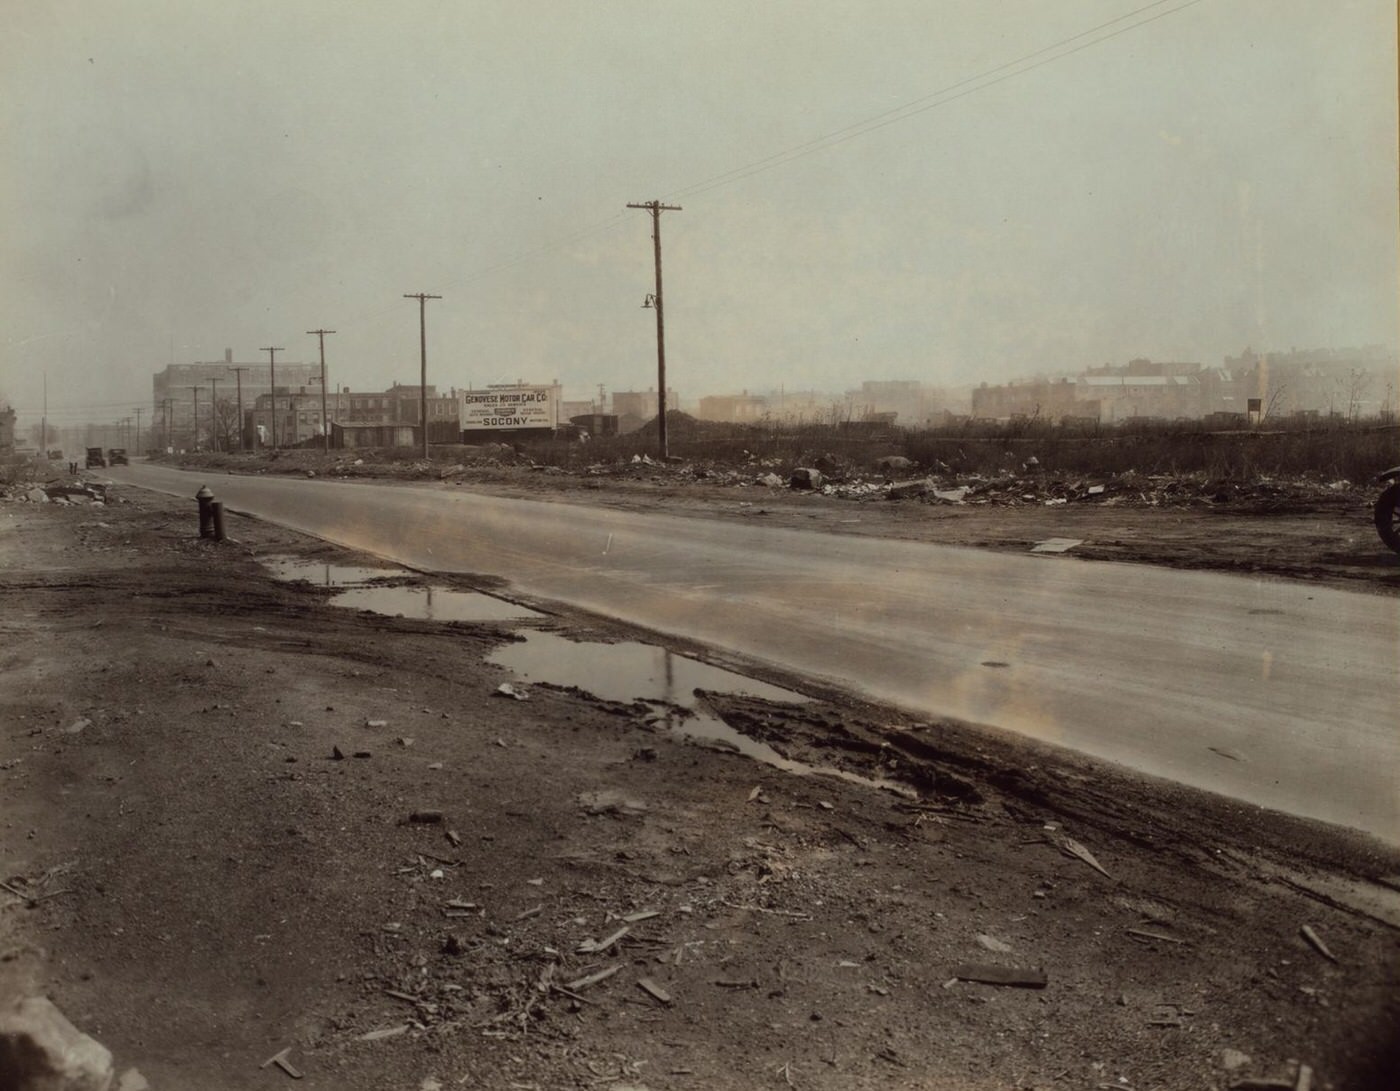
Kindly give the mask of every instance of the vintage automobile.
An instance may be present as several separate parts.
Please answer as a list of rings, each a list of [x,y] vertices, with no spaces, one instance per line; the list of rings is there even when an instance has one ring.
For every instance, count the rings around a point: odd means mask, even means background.
[[[86,459],[85,464],[86,468],[103,467],[107,465],[106,460],[100,447],[88,447],[86,450]]]
[[[129,464],[127,453],[124,448],[113,448],[108,450],[108,462],[112,466]]]
[[[1400,554],[1400,466],[1395,466],[1376,476],[1377,480],[1388,483],[1375,504],[1374,517],[1376,528],[1381,538],[1389,548]]]

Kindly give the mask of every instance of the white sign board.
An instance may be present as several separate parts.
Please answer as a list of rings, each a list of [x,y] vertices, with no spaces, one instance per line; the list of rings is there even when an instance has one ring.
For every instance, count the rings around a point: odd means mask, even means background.
[[[514,386],[462,392],[461,427],[466,431],[481,431],[532,428],[553,428],[558,420],[555,399],[558,388],[553,386]]]

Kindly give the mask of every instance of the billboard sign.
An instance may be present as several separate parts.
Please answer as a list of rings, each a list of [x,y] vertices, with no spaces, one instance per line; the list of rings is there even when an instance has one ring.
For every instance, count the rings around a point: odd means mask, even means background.
[[[466,431],[484,431],[555,427],[557,420],[557,386],[501,386],[462,392],[461,427]]]

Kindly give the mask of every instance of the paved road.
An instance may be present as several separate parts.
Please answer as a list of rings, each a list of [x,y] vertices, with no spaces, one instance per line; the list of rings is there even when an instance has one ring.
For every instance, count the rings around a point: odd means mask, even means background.
[[[111,472],[119,480],[191,497],[205,480],[229,506],[415,567],[501,576],[523,591],[683,635],[929,715],[994,725],[1250,802],[1365,830],[1400,844],[1400,721],[1396,715],[1396,678],[1400,657],[1400,600],[1272,580],[1002,553],[477,495],[464,490],[183,473],[139,464]]]

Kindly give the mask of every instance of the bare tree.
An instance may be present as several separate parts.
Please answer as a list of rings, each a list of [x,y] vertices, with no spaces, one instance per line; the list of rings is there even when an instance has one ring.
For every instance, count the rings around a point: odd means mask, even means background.
[[[241,424],[236,403],[226,398],[220,398],[214,405],[214,428],[218,438],[218,448],[223,451],[230,451],[240,447]]]
[[[1347,419],[1352,421],[1356,420],[1360,412],[1361,406],[1367,395],[1372,381],[1372,376],[1370,372],[1358,367],[1352,367],[1344,381],[1347,407]]]

